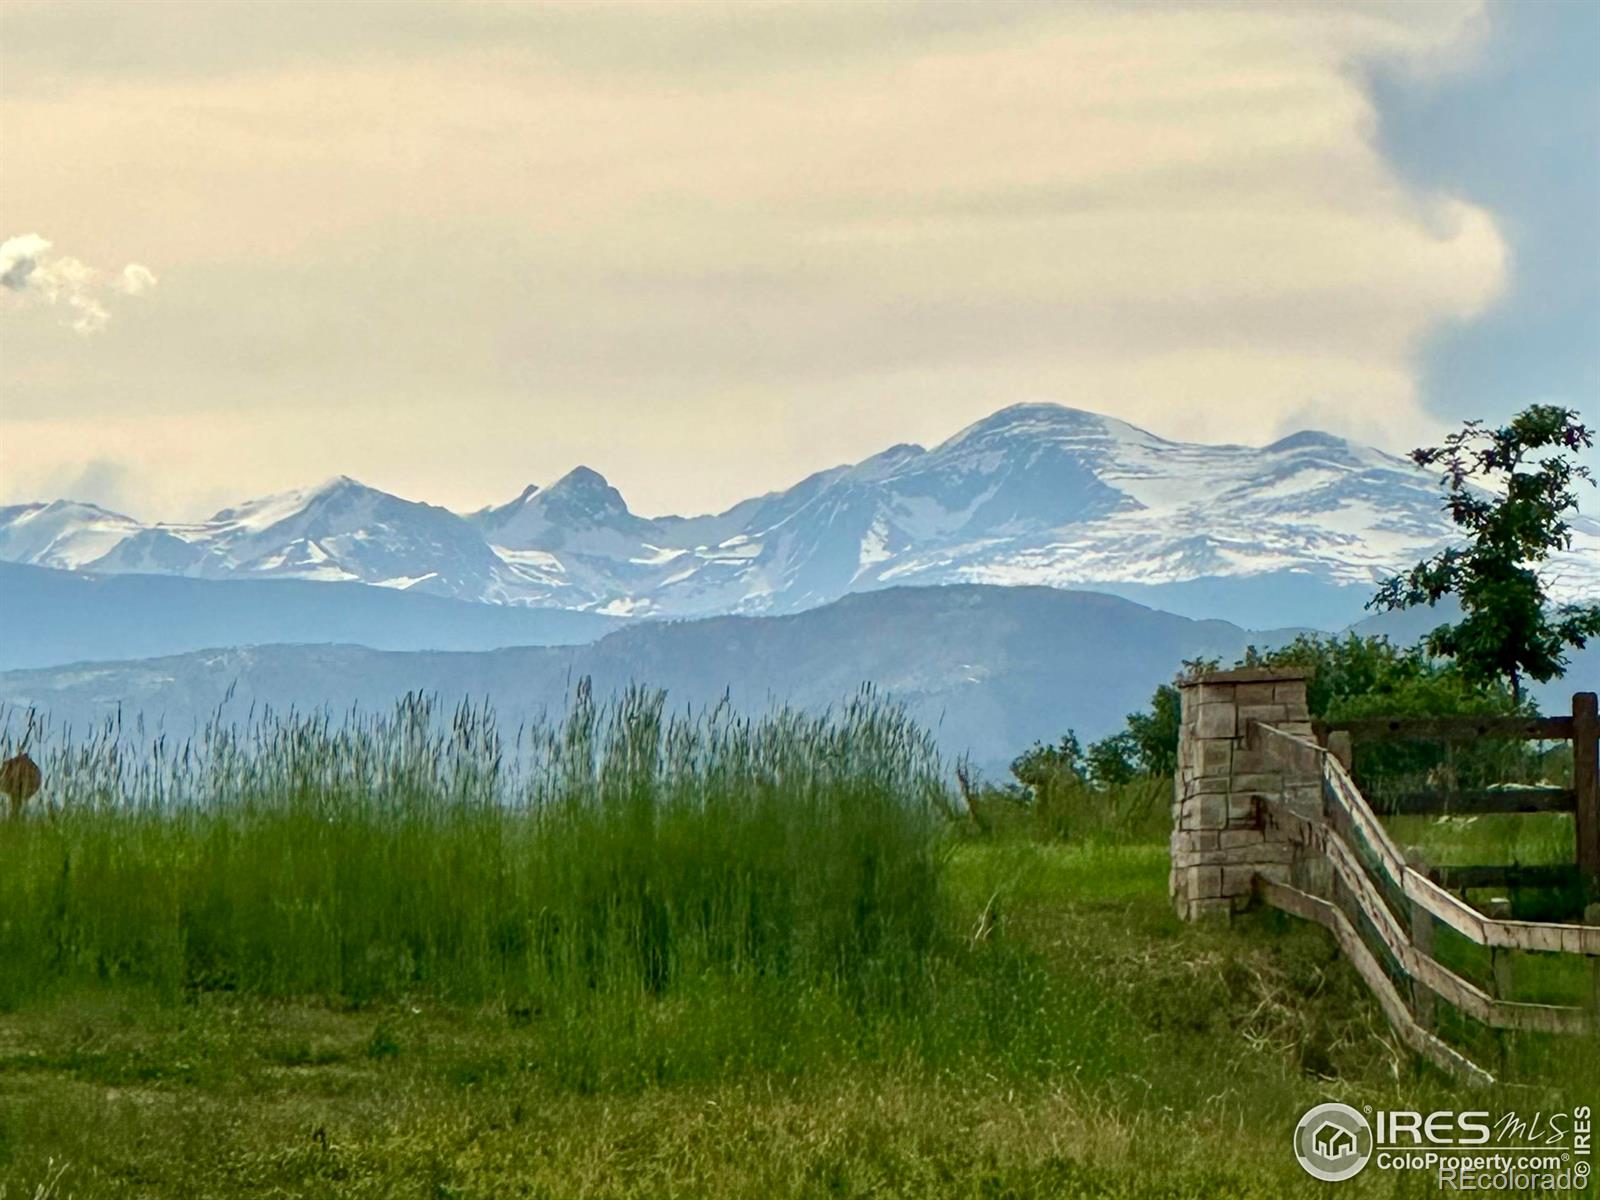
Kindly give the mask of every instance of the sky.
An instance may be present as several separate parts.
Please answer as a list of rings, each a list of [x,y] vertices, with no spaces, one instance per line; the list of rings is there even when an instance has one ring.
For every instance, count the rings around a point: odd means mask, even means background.
[[[643,514],[711,511],[900,442],[934,443],[1007,403],[1047,399],[1112,414],[1173,438],[1260,444],[1301,428],[1322,428],[1404,452],[1473,417],[1498,418],[1533,400],[1567,403],[1600,425],[1600,6],[1583,3],[985,3],[511,4],[503,3],[0,3],[0,503],[73,496],[149,519],[193,519],[237,500],[345,473],[395,493],[464,510],[504,501],[581,463],[603,472]]]

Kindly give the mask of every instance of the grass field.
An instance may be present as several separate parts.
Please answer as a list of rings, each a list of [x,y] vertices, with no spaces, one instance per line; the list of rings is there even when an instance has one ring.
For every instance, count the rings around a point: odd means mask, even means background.
[[[1402,1053],[1366,992],[1320,930],[1265,912],[1221,925],[1184,926],[1170,914],[1165,844],[1043,843],[1021,835],[974,839],[944,822],[927,741],[870,699],[830,720],[675,718],[642,693],[615,709],[584,708],[526,739],[538,750],[514,771],[488,723],[461,718],[438,734],[416,712],[351,730],[289,720],[215,747],[163,752],[88,780],[55,818],[0,828],[0,1197],[39,1197],[1286,1196],[1323,1194],[1293,1161],[1288,1140],[1300,1113],[1321,1100],[1424,1109],[1460,1106],[1462,1092]],[[1526,1110],[1595,1102],[1595,1045],[1516,1046],[1512,1080],[1472,1106]],[[1367,1173],[1339,1189],[1350,1196],[1436,1194],[1431,1179]]]

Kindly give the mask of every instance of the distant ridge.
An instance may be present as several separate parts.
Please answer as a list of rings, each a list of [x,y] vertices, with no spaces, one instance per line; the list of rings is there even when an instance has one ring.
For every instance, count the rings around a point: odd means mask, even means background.
[[[710,705],[727,695],[740,710],[761,710],[779,701],[815,709],[842,702],[866,682],[906,704],[936,735],[948,755],[968,753],[993,771],[1035,739],[1055,739],[1070,726],[1089,738],[1113,731],[1191,656],[1216,656],[1230,661],[1253,642],[1264,646],[1288,639],[1293,631],[1249,632],[1226,622],[1189,620],[1106,595],[1049,588],[954,585],[945,587],[887,589],[848,597],[796,615],[633,623],[589,645],[516,648],[470,653],[388,652],[350,645],[276,645],[213,649],[134,662],[77,664],[51,669],[0,673],[0,703],[40,709],[80,730],[119,710],[182,736],[211,715],[233,688],[229,715],[240,718],[252,704],[301,709],[386,708],[408,690],[432,692],[451,705],[466,696],[491,700],[504,723],[562,706],[576,678],[590,676],[600,697],[633,682],[667,689],[672,704]]]
[[[297,579],[204,580],[150,575],[102,575],[0,563],[0,670],[52,666],[81,661],[148,658],[223,645],[279,643],[356,643],[380,649],[426,649],[482,650],[511,645],[569,644],[594,640],[617,626],[619,620],[590,613],[481,604],[373,587],[336,588]]]

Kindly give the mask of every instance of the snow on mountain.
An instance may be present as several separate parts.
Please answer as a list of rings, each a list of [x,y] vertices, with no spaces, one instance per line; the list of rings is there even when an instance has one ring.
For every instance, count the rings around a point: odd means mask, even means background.
[[[60,569],[75,569],[99,558],[121,542],[141,531],[143,526],[134,519],[90,504],[67,500],[0,507],[0,560],[26,563]]]
[[[641,518],[599,473],[581,466],[543,491],[531,485],[512,501],[464,516],[389,495],[345,478],[239,505],[198,524],[147,526],[88,505],[65,502],[0,509],[0,559],[62,567],[223,577],[279,577],[364,582],[483,601],[658,616],[796,612],[851,593],[902,584],[975,583],[1176,590],[1280,580],[1366,597],[1374,582],[1446,544],[1455,532],[1442,513],[1438,480],[1401,458],[1324,433],[1304,431],[1264,447],[1175,443],[1113,418],[1052,404],[1025,404],[1003,409],[931,449],[905,444],[708,516]],[[1600,596],[1600,523],[1586,515],[1574,521],[1575,549],[1550,565],[1563,598]]]
[[[341,475],[318,485],[245,502],[198,523],[150,526],[130,533],[99,556],[78,563],[88,571],[173,574],[202,578],[289,578],[336,582],[354,581],[457,598],[484,600],[511,581],[511,590],[523,589],[514,574],[462,518],[443,508],[401,499]]]

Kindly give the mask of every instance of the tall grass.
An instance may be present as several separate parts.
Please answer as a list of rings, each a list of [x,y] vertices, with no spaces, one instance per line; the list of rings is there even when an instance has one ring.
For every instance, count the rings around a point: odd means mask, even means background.
[[[33,735],[51,814],[0,826],[0,1008],[94,981],[142,984],[172,998],[187,989],[228,989],[265,996],[322,995],[356,1003],[420,992],[462,1002],[496,1001],[530,1015],[611,995],[629,1003],[765,981],[802,982],[845,998],[902,994],[922,976],[935,939],[939,876],[935,838],[942,777],[930,737],[868,691],[831,715],[668,712],[663,693],[635,690],[602,705],[580,684],[565,715],[502,738],[490,709],[468,704],[447,715],[418,695],[384,715],[262,714],[239,726],[216,721],[180,745],[160,736],[139,751],[111,724],[86,741]]]
[[[967,783],[963,788],[964,812],[956,827],[972,835],[986,838],[1109,844],[1164,843],[1171,831],[1172,779],[1168,776],[1140,775],[1119,783],[1098,786],[1069,771],[1061,771],[1043,785],[1030,788]]]

